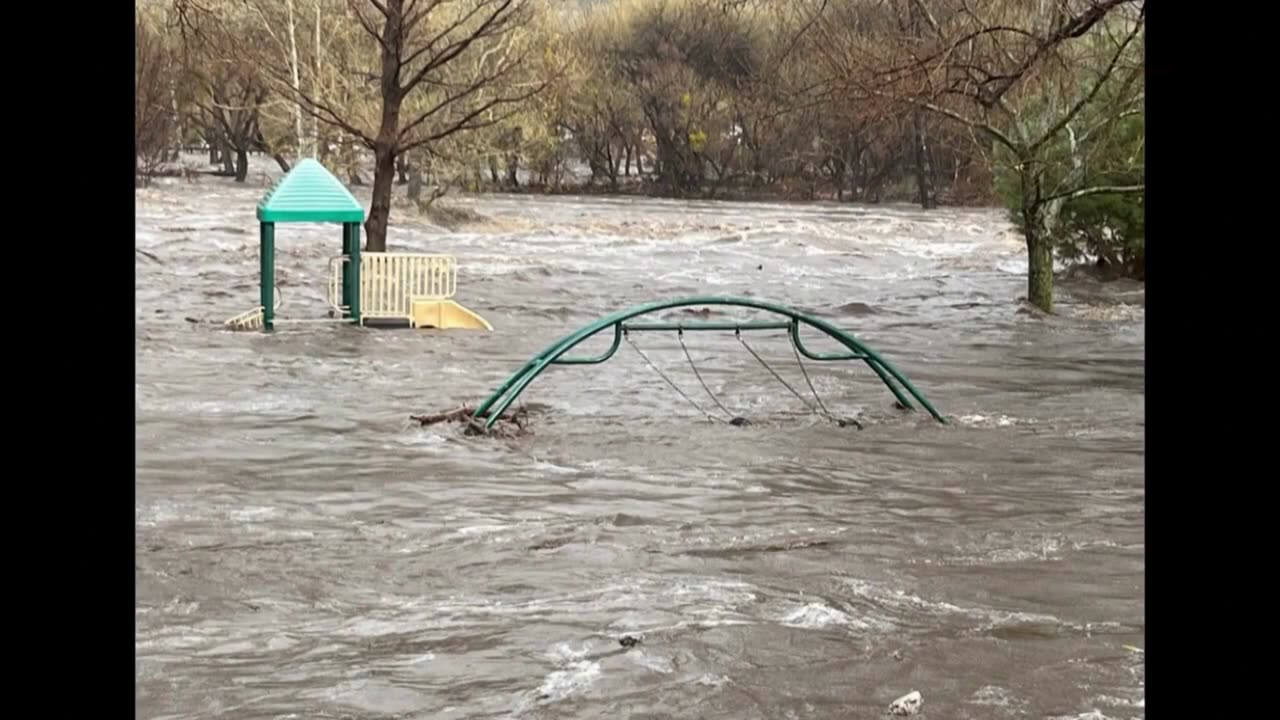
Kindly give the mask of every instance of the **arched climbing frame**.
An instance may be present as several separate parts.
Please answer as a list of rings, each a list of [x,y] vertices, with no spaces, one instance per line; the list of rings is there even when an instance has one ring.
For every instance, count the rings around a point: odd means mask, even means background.
[[[786,306],[749,298],[726,296],[698,296],[639,305],[612,314],[560,339],[536,355],[514,373],[475,410],[474,417],[484,420],[484,428],[490,429],[529,384],[551,365],[581,365],[600,364],[610,359],[620,347],[624,333],[642,331],[733,331],[737,333],[749,331],[786,330],[795,350],[806,358],[817,361],[861,360],[873,370],[906,410],[915,409],[903,390],[916,400],[941,424],[947,422],[932,405],[894,366],[852,335],[827,322]],[[640,316],[675,308],[712,305],[743,307],[766,311],[787,318],[773,321],[679,322],[627,322]],[[845,346],[850,353],[815,353],[801,342],[799,331],[802,324],[815,328]],[[567,352],[584,341],[609,328],[614,332],[611,346],[598,357],[564,357]]]

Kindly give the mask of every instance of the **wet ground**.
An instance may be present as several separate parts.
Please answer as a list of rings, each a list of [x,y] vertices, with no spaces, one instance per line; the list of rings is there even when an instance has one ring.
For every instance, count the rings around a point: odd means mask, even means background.
[[[1079,282],[1061,289],[1055,318],[1020,312],[1025,254],[1000,212],[871,207],[490,196],[460,201],[488,220],[451,233],[409,216],[392,228],[391,250],[456,254],[460,262],[458,300],[493,322],[494,333],[357,329],[328,323],[283,324],[275,334],[221,332],[217,323],[257,304],[257,188],[208,179],[138,191],[137,265],[136,701],[140,718],[844,718],[881,716],[894,698],[919,689],[929,718],[1143,718],[1144,712],[1144,319],[1140,286]],[[691,333],[684,339],[704,381],[745,427],[707,421],[626,344],[608,364],[551,369],[521,397],[535,409],[531,436],[511,441],[465,437],[454,424],[421,428],[407,416],[477,402],[541,347],[598,317],[638,302],[700,294],[745,295],[799,307],[854,333],[897,365],[951,421],[894,409],[892,396],[864,365],[808,362],[804,367],[831,412],[861,418],[865,429],[840,428],[809,412],[729,333]],[[342,246],[336,227],[282,226],[276,233],[285,318],[324,318],[327,262]],[[635,334],[640,349],[699,405],[718,415],[672,334]],[[799,392],[809,391],[782,331],[750,335],[749,345]]]

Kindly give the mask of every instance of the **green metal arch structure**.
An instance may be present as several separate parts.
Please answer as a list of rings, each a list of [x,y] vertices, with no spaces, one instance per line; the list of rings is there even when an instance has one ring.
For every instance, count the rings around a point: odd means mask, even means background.
[[[908,410],[915,409],[903,390],[916,400],[941,424],[947,422],[925,397],[894,366],[852,335],[827,322],[786,306],[745,297],[721,296],[695,296],[634,306],[609,315],[558,340],[536,355],[510,376],[474,411],[474,418],[483,419],[485,430],[490,429],[528,385],[551,365],[576,365],[599,364],[608,360],[618,351],[624,332],[647,331],[723,331],[786,330],[796,350],[806,358],[817,361],[861,360],[867,364],[890,390],[901,405]],[[683,307],[712,305],[743,307],[766,311],[787,318],[779,321],[628,323],[632,319],[655,312]],[[801,323],[819,330],[847,348],[848,353],[814,353],[801,342],[799,331]],[[610,327],[613,331],[612,345],[597,357],[564,357],[567,351]]]

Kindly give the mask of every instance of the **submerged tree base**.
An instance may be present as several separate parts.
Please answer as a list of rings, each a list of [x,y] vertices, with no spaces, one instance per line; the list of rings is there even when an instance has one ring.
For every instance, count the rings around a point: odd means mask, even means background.
[[[1028,275],[1028,301],[1042,311],[1048,313],[1053,313],[1053,246],[1044,239],[1029,237],[1027,241],[1029,270]]]

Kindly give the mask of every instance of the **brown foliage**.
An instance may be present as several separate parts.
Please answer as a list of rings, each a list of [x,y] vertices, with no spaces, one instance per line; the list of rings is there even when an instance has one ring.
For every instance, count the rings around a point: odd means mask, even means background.
[[[138,182],[145,183],[146,179],[167,156],[176,120],[173,110],[169,84],[173,73],[172,57],[164,45],[162,36],[149,26],[141,12],[135,12],[135,172]]]

